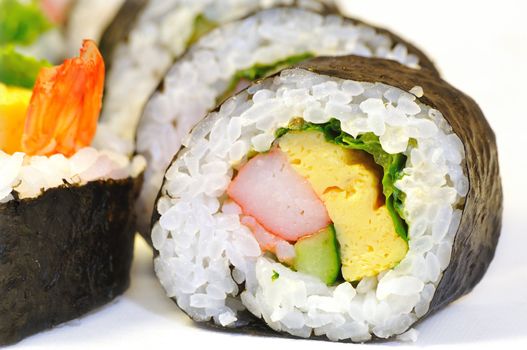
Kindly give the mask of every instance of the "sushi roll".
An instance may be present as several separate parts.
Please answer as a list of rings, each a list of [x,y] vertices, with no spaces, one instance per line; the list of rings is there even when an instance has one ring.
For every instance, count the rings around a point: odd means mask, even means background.
[[[258,82],[227,100],[196,125],[169,166],[156,205],[151,235],[155,251],[155,271],[168,296],[195,321],[242,332],[358,342],[397,337],[414,338],[417,332],[411,326],[473,289],[483,276],[493,257],[501,229],[502,194],[495,137],[476,102],[428,71],[412,69],[394,61],[354,56],[331,58],[316,58]]]
[[[133,253],[135,225],[132,209],[139,190],[145,160],[139,156],[131,160],[127,156],[90,146],[96,130],[101,104],[104,81],[104,62],[94,42],[85,40],[79,57],[66,60],[62,65],[42,68],[36,77],[32,90],[16,84],[17,72],[9,82],[2,80],[0,84],[0,293],[2,297],[0,304],[0,345],[10,344],[32,334],[80,316],[110,301],[125,291],[129,284],[129,272]],[[22,61],[15,67],[27,73],[26,62]]]
[[[181,142],[195,124],[209,111],[228,96],[247,85],[251,81],[311,57],[324,55],[339,56],[350,54],[390,58],[415,69],[426,67],[437,73],[424,54],[407,42],[383,30],[334,14],[323,14],[300,8],[287,8],[279,7],[258,12],[241,20],[229,23],[214,30],[200,39],[171,67],[160,86],[147,103],[138,125],[136,136],[136,151],[147,159],[149,165],[145,173],[145,181],[138,204],[137,213],[141,232],[147,232],[154,201],[161,185],[164,173],[173,155],[180,148]]]

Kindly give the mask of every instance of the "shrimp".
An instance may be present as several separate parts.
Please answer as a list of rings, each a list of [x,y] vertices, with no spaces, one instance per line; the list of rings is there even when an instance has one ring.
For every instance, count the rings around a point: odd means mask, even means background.
[[[66,60],[62,65],[49,68],[43,68],[37,78],[27,112],[24,130],[22,137],[22,150],[28,155],[49,155],[60,153],[66,156],[71,156],[79,149],[90,145],[96,131],[98,118],[101,109],[105,70],[103,59],[95,43],[90,40],[84,40],[79,57]]]
[[[296,242],[299,238],[317,232],[331,223],[329,216],[323,202],[318,197],[306,179],[299,175],[289,163],[285,154],[277,147],[268,152],[255,156],[244,165],[227,189],[227,193],[231,199],[239,205],[245,215],[251,216],[268,232],[290,242]]]

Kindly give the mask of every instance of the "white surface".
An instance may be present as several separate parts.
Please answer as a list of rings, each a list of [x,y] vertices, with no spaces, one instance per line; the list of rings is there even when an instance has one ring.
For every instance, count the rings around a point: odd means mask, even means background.
[[[435,2],[414,0],[349,0],[352,13],[374,23],[391,28],[423,48],[436,62],[446,80],[470,95],[479,103],[497,134],[505,196],[504,226],[495,259],[483,280],[471,293],[418,325],[420,335],[416,344],[387,343],[374,345],[343,345],[323,342],[244,336],[206,330],[195,326],[167,299],[152,272],[151,253],[142,240],[137,240],[136,256],[132,273],[132,285],[128,292],[114,303],[76,321],[26,339],[11,349],[51,348],[56,349],[118,349],[171,348],[184,350],[188,347],[222,348],[229,345],[238,349],[270,349],[274,347],[312,349],[322,347],[326,349],[346,346],[358,349],[435,347],[454,349],[527,348],[527,222],[524,218],[525,212],[527,157],[524,152],[527,147],[527,65],[527,26],[525,2],[521,0],[483,1],[444,0]]]

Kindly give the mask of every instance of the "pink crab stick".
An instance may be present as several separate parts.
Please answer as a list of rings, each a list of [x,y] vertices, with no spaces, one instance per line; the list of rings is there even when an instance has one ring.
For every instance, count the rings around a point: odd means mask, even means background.
[[[243,214],[252,216],[270,233],[290,242],[294,242],[304,236],[312,234],[328,226],[331,222],[323,202],[317,196],[308,181],[297,173],[289,163],[285,154],[277,148],[273,148],[270,152],[258,155],[251,159],[239,172],[229,186],[227,193],[242,209]]]

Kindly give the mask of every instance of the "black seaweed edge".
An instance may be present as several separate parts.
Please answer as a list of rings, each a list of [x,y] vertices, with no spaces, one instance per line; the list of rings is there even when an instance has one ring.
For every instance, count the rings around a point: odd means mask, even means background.
[[[82,185],[65,184],[42,192],[38,197],[27,199],[16,199],[0,204],[0,217],[11,219],[13,213],[23,215],[27,209],[29,216],[19,218],[25,225],[23,233],[18,228],[10,230],[7,220],[0,221],[0,288],[3,299],[0,305],[0,312],[3,316],[0,320],[0,346],[13,344],[27,337],[84,315],[108,303],[126,291],[130,284],[130,272],[133,254],[135,231],[133,207],[142,183],[142,174],[136,177],[117,180],[112,179],[92,181]],[[78,232],[63,233],[66,247],[61,249],[75,249],[75,238],[82,237],[81,230],[86,229],[91,234],[97,234],[104,239],[106,234],[111,234],[115,242],[109,240],[101,245],[93,244],[91,248],[81,247],[81,260],[95,261],[102,264],[95,266],[79,266],[76,261],[67,260],[51,270],[51,275],[41,272],[41,274],[28,272],[28,261],[20,262],[22,255],[38,254],[35,260],[41,270],[45,270],[60,258],[56,256],[46,256],[46,242],[51,252],[54,244],[59,244],[53,238],[62,235],[56,232],[47,232],[53,225],[38,229],[31,228],[31,220],[39,221],[39,209],[45,207],[52,212],[61,211],[60,204],[68,195],[72,200],[79,199],[74,204],[81,206],[86,196],[93,206],[86,209],[96,211],[101,207],[100,201],[105,200],[109,210],[99,213],[108,220],[101,224],[104,229],[98,231],[93,222],[82,222]],[[9,248],[10,236],[14,237],[28,232],[44,236],[44,242],[39,242],[36,252],[30,251],[28,241],[20,252],[19,245]],[[88,286],[81,276],[96,271],[105,273],[104,281],[88,280]],[[78,284],[57,290],[53,290],[55,284],[60,284],[62,279],[77,278]],[[97,259],[102,248],[111,254],[109,258]],[[85,298],[77,302],[70,300],[74,293]],[[35,304],[35,299],[48,301],[47,305]],[[75,288],[90,288],[87,292],[75,292]],[[111,226],[120,232],[105,232]],[[73,265],[73,269],[79,276],[66,267],[68,263]],[[57,304],[62,305],[58,312]],[[54,299],[48,298],[50,293]],[[118,208],[118,213],[112,212]],[[17,271],[26,273],[21,275]]]

